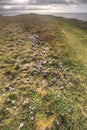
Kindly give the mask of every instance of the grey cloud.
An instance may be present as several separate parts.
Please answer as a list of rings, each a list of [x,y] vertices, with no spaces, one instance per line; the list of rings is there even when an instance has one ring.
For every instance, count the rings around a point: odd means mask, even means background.
[[[28,7],[22,6],[18,6],[16,7],[15,7],[10,8],[12,9],[8,8],[7,11],[11,11],[9,10],[13,11],[26,10],[45,10],[43,9],[45,8],[33,6],[26,6]],[[4,10],[3,6],[1,9],[0,7],[0,11]],[[46,10],[46,7],[45,9]]]
[[[87,0],[28,0],[28,2],[25,2],[27,1],[17,3],[16,1],[12,0],[0,0],[0,6],[5,5],[13,5],[20,4],[18,5],[26,3],[30,5],[40,5],[53,4],[74,4],[74,3],[78,4],[82,3],[84,3],[82,4],[87,3]]]
[[[79,6],[79,11],[81,7],[81,11],[82,9],[83,11],[86,10],[87,13],[86,4],[87,6],[87,0],[23,0],[25,1],[20,0],[20,2],[17,1],[19,0],[0,0],[0,14],[5,14],[12,13],[16,14],[14,13],[19,13],[23,11],[31,11],[35,10],[34,11],[36,10],[36,14],[38,10],[44,11],[47,10],[47,9],[48,8],[48,10],[48,12],[53,5],[54,7],[53,9],[57,11],[59,8],[60,6],[62,9],[63,10],[67,10],[68,7],[72,5],[74,5],[78,6],[77,9]],[[73,8],[73,10],[77,8],[75,7],[71,7],[69,8]],[[83,6],[82,8],[82,5],[86,5],[85,6],[85,10],[84,8]],[[65,9],[62,5],[65,5],[66,7]],[[49,6],[51,7],[48,7],[46,8],[44,7]]]
[[[30,4],[43,4],[41,5],[46,4],[72,4],[77,3],[78,4],[83,3],[87,3],[87,0],[33,0],[28,3]]]

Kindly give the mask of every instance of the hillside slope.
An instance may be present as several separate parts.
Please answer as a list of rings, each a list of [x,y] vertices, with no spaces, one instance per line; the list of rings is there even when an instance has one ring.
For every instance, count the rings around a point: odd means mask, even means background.
[[[11,17],[0,17],[0,78],[0,130],[45,130],[87,130],[87,30],[82,28],[82,22],[81,27],[71,21],[61,18],[50,16],[45,16],[37,15],[31,14],[33,15],[23,15]]]

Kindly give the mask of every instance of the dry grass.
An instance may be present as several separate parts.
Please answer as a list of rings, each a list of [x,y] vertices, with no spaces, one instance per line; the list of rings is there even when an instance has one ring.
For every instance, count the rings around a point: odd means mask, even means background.
[[[87,46],[85,45],[86,41],[86,31],[68,22],[68,23],[62,19],[58,19],[55,17],[48,16],[30,15],[23,15],[25,16],[5,17],[0,21],[0,26],[1,30],[0,35],[0,91],[0,130],[14,130],[19,129],[20,124],[23,123],[23,130],[87,130],[87,121],[86,123],[87,115],[87,108],[86,104],[87,100],[87,90],[86,85],[87,87],[86,74],[86,59]],[[29,41],[29,37],[33,34],[39,34],[39,40],[45,41],[43,45],[38,45]]]

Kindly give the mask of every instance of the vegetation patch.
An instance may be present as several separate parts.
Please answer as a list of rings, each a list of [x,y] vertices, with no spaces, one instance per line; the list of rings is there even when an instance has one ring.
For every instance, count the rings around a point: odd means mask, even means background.
[[[87,86],[87,53],[87,48],[86,44],[87,40],[87,31],[83,28],[86,26],[86,22],[83,27],[83,22],[50,16],[41,15],[37,15],[31,14],[33,15],[25,15],[9,17],[0,17],[0,30],[1,28],[0,35],[0,130],[45,130],[86,130],[87,128]]]

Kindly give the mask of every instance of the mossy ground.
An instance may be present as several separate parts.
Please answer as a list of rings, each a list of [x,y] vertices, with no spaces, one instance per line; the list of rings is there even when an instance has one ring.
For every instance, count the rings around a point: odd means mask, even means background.
[[[87,128],[87,78],[87,31],[80,28],[72,24],[67,22],[62,19],[50,16],[28,15],[23,16],[7,17],[2,17],[0,20],[0,30],[1,28],[0,35],[0,130],[20,130],[18,129],[27,130],[86,130]],[[44,41],[44,45],[40,45],[33,43],[29,40],[29,36],[34,34],[38,34],[40,40]],[[20,128],[20,124],[24,125]]]

